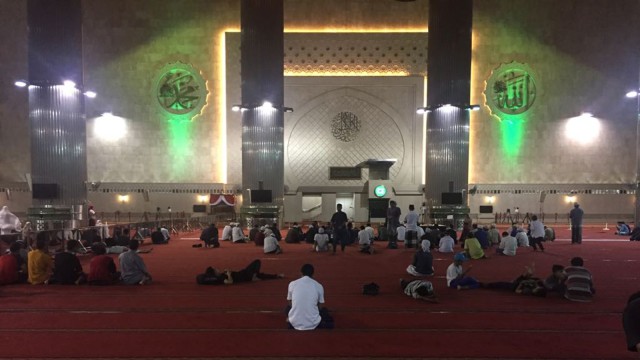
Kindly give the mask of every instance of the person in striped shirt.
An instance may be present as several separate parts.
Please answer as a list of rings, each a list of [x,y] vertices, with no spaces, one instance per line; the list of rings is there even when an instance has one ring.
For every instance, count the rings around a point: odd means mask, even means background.
[[[580,257],[575,257],[571,259],[571,266],[565,268],[566,279],[564,284],[566,288],[565,293],[565,298],[572,301],[587,302],[591,301],[595,292],[591,273],[583,266],[585,261]]]

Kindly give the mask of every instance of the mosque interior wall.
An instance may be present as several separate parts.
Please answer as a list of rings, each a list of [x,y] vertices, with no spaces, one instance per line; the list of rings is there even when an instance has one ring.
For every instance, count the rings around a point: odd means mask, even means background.
[[[545,191],[544,213],[567,213],[567,197],[575,196],[588,213],[632,215],[636,166],[636,102],[626,100],[623,94],[638,85],[640,4],[629,0],[607,3],[607,11],[601,11],[602,1],[486,0],[474,2],[473,47],[471,103],[482,105],[470,118],[470,186],[480,190],[468,198],[472,214],[491,197],[496,212],[517,206],[524,212],[540,211],[539,192]],[[88,181],[110,192],[90,191],[87,199],[105,211],[116,211],[125,205],[117,201],[117,195],[131,194],[127,208],[137,213],[171,205],[177,211],[190,211],[196,193],[176,193],[172,190],[211,190],[235,192],[240,185],[241,153],[239,118],[227,110],[240,100],[239,75],[239,0],[173,2],[169,0],[145,0],[133,2],[84,0],[84,83],[100,95],[86,103],[87,125]],[[318,137],[304,138],[314,127],[307,125],[322,122],[325,130],[344,102],[363,111],[372,103],[398,125],[398,131],[385,131],[379,142],[395,141],[397,133],[404,143],[401,169],[391,169],[401,191],[396,195],[403,210],[411,203],[421,204],[423,162],[420,118],[413,112],[423,97],[422,79],[426,74],[427,25],[428,1],[306,0],[285,0],[285,27],[296,31],[285,34],[286,105],[295,108],[294,114],[285,114],[286,176],[285,216],[289,221],[308,217],[323,220],[333,212],[338,198],[351,199],[354,219],[365,217],[367,169],[361,181],[338,183],[326,179],[326,171],[305,174],[324,149],[312,148],[317,154],[301,154],[304,146]],[[0,28],[6,35],[0,54],[0,66],[8,76],[0,77],[0,138],[2,142],[0,187],[13,190],[0,201],[19,212],[31,204],[24,174],[30,172],[27,92],[13,87],[13,81],[27,76],[26,1],[0,0]],[[494,69],[514,61],[523,65],[535,81],[535,99],[523,114],[506,116],[487,106],[484,91]],[[159,106],[158,87],[167,64],[186,63],[200,75],[207,91],[201,99],[205,104],[192,119],[170,115]],[[107,111],[123,118],[126,129],[124,136],[105,139],[96,133],[99,115]],[[590,139],[595,128],[577,127],[585,132],[566,134],[567,123],[584,111],[593,113],[600,130]],[[145,202],[137,192],[125,189],[152,188],[160,184],[172,184]],[[360,158],[379,157],[370,146],[358,148]],[[321,166],[355,166],[353,157],[334,165],[326,163]],[[403,40],[419,44],[398,52]],[[322,104],[325,117],[313,113]],[[368,35],[359,31],[374,29],[381,32]],[[384,32],[401,28],[409,34]],[[375,118],[375,114],[364,112],[363,119]]]

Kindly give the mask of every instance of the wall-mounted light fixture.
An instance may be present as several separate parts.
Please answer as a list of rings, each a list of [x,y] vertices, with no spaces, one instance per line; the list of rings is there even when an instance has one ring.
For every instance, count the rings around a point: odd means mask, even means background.
[[[277,110],[282,111],[286,113],[292,113],[294,110],[290,107],[278,106],[274,106],[270,101],[265,101],[261,104],[236,104],[231,107],[231,110],[235,112],[248,110],[253,109],[258,109],[266,111]]]
[[[129,202],[129,195],[118,195],[118,201],[123,204]]]
[[[568,203],[575,203],[577,199],[578,198],[574,195],[569,195],[565,196],[565,202]]]
[[[495,202],[495,196],[485,196],[484,200],[486,204],[487,203],[490,204],[494,204]]]
[[[197,199],[199,203],[204,203],[208,201],[209,199],[209,195],[199,195],[198,194]]]
[[[445,111],[451,111],[457,108],[462,110],[473,111],[480,111],[480,105],[474,104],[476,105],[464,104],[439,104],[434,106],[432,105],[417,108],[416,113],[418,114],[422,114],[438,110]]]

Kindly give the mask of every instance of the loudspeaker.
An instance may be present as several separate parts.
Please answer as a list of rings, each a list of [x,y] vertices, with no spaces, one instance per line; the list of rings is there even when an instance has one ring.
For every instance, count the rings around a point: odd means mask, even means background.
[[[547,192],[544,191],[540,192],[539,202],[542,203],[543,203],[546,197],[546,193]]]

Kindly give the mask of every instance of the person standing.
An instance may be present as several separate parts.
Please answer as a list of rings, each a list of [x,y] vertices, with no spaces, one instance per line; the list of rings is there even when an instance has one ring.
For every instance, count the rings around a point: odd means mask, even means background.
[[[89,226],[96,226],[97,218],[96,212],[93,205],[89,205],[88,210]]]
[[[419,214],[415,211],[415,207],[412,203],[409,207],[409,213],[406,215],[404,220],[406,224],[405,243],[405,248],[412,248],[417,244],[418,234],[418,224]]]
[[[530,220],[532,220],[529,225],[530,232],[531,242],[530,246],[533,247],[534,251],[537,251],[539,246],[541,251],[545,251],[542,243],[544,239],[545,235],[544,225],[538,219],[537,215],[533,215]]]
[[[578,203],[574,203],[574,209],[570,210],[569,216],[571,223],[572,238],[571,241],[572,244],[582,244],[582,224],[584,212],[580,207]]]
[[[331,224],[333,228],[333,252],[335,255],[338,243],[340,243],[342,252],[344,252],[349,236],[346,226],[348,219],[347,215],[342,210],[342,204],[337,204],[337,211],[333,215],[331,219]]]
[[[389,241],[390,245],[393,241],[394,244],[397,240],[397,229],[400,225],[400,221],[401,211],[396,202],[392,200],[389,204],[391,206],[387,210],[387,226]]]
[[[314,268],[311,264],[304,264],[301,269],[302,277],[297,280],[290,282],[288,287],[287,300],[289,304],[287,308],[287,321],[290,327],[297,330],[311,330],[324,328],[329,329],[333,328],[333,320],[329,314],[329,312],[324,306],[321,310],[319,307],[325,303],[323,286],[313,278]]]

